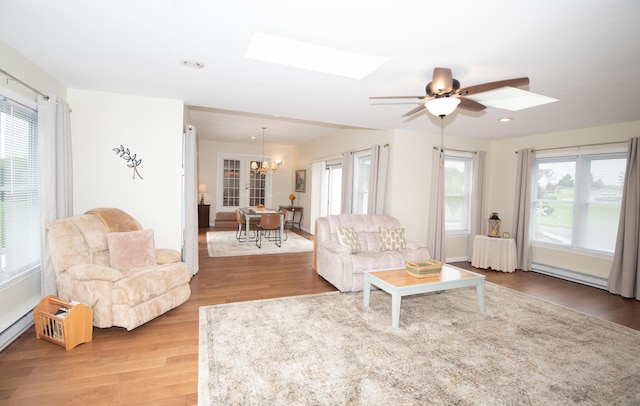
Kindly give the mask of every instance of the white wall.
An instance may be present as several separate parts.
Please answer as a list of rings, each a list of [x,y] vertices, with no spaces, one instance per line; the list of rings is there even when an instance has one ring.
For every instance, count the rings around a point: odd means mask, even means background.
[[[303,230],[311,231],[315,228],[311,218],[311,192],[313,184],[311,174],[312,162],[321,159],[338,155],[346,151],[356,151],[370,148],[374,145],[391,144],[389,167],[393,168],[393,131],[353,129],[340,129],[298,146],[296,150],[296,169],[303,169],[307,170],[306,179],[306,193],[293,192],[297,195],[296,204],[304,207],[304,215],[301,226]],[[388,189],[387,198],[392,195],[390,182],[387,182]],[[294,179],[292,176],[290,187],[292,192],[294,188]]]
[[[180,250],[182,239],[182,140],[184,107],[182,101],[75,89],[68,89],[68,101],[72,109],[71,117],[73,146],[74,184],[74,214],[80,214],[95,207],[115,207],[126,211],[138,220],[144,228],[152,228],[154,232],[156,246]],[[112,150],[122,145],[143,161],[138,169],[143,179],[133,178],[133,170],[127,167],[127,162]]]
[[[0,39],[0,68],[24,82],[30,86],[45,94],[53,94],[66,99],[66,88],[59,82],[54,79],[40,68],[24,57]],[[24,86],[13,80],[6,80],[5,76],[0,73],[0,78],[2,78],[2,86],[10,89],[32,100],[36,100],[36,94]]]
[[[428,218],[431,201],[431,176],[434,148],[440,145],[442,136],[438,133],[422,133],[398,130],[394,132],[394,141],[392,150],[394,164],[390,172],[391,182],[393,192],[388,207],[388,214],[398,218],[401,224],[405,225],[407,238],[426,243],[428,230]],[[448,149],[467,151],[487,151],[487,161],[490,160],[490,144],[487,140],[447,136],[445,126],[444,146]],[[445,236],[445,249],[447,258],[467,258],[468,236]]]
[[[440,133],[421,133],[408,131],[340,130],[297,147],[297,158],[300,168],[310,169],[309,162],[345,151],[366,148],[374,144],[391,143],[391,154],[385,213],[397,217],[406,228],[407,238],[427,242],[428,215],[431,199],[430,192],[432,155],[433,147],[440,144]],[[517,159],[516,150],[524,148],[537,149],[625,141],[640,134],[640,121],[578,130],[493,141],[477,139],[472,137],[447,137],[445,128],[445,147],[451,149],[487,151],[487,167],[485,191],[486,199],[486,218],[492,212],[498,212],[502,220],[501,231],[512,232],[513,207],[515,196],[515,175]],[[611,261],[608,256],[570,253],[565,250],[533,247],[533,259],[536,263],[604,278],[608,277]],[[448,260],[468,258],[468,236],[446,236],[446,253]],[[299,202],[305,207],[310,207],[310,197],[306,193]]]
[[[583,129],[496,141],[492,143],[491,153],[492,157],[488,170],[488,175],[491,180],[487,205],[487,210],[499,212],[501,220],[501,231],[511,232],[513,224],[513,214],[515,195],[515,178],[517,159],[515,151],[525,148],[541,149],[625,141],[632,137],[640,136],[640,121]],[[556,249],[534,247],[532,253],[532,262],[604,278],[608,277],[611,264],[611,260],[601,255],[578,254]]]
[[[439,145],[441,141],[440,133],[427,133],[397,130],[393,131],[345,129],[339,130],[299,146],[297,150],[297,158],[300,164],[300,169],[305,168],[310,171],[310,162],[322,158],[338,154],[345,151],[365,149],[377,144],[390,144],[390,156],[385,205],[385,213],[397,217],[406,229],[406,235],[408,239],[420,241],[426,243],[430,202],[431,172],[433,147]],[[470,151],[481,150],[488,151],[490,142],[471,138],[445,136],[445,147]],[[467,256],[467,237],[447,237],[447,256],[462,256]],[[310,207],[310,197],[307,192],[300,203],[305,207]],[[310,227],[308,216],[303,227]]]
[[[262,140],[257,137],[256,144],[246,143],[231,143],[206,140],[198,136],[198,184],[205,183],[209,191],[205,195],[205,203],[211,205],[210,223],[214,222],[216,212],[224,209],[216,207],[217,189],[218,185],[217,176],[218,154],[222,153],[241,156],[247,156],[262,157]],[[269,175],[272,180],[272,197],[271,206],[275,206],[289,204],[288,195],[293,190],[291,181],[295,170],[293,156],[293,146],[287,145],[270,144],[265,143],[265,157],[270,157],[274,160],[282,159],[283,163],[276,171]]]

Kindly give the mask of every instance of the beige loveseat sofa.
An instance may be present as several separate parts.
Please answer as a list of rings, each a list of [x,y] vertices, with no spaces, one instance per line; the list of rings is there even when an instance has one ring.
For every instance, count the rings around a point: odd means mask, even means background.
[[[363,290],[363,271],[396,267],[404,269],[406,260],[423,260],[431,258],[430,252],[424,244],[404,239],[404,231],[398,220],[394,217],[386,215],[364,215],[342,214],[318,218],[316,221],[314,253],[314,261],[316,272],[342,292],[359,291]],[[351,229],[355,235],[357,242],[355,249],[344,242],[344,229]]]
[[[93,309],[94,326],[103,328],[117,326],[131,330],[178,306],[187,301],[191,293],[189,284],[191,275],[186,264],[180,261],[180,253],[174,250],[155,248],[152,230],[142,230],[141,225],[127,213],[118,209],[106,208],[92,210],[84,214],[54,221],[47,224],[48,239],[51,257],[56,274],[56,284],[59,298],[65,301],[74,300],[85,304]]]

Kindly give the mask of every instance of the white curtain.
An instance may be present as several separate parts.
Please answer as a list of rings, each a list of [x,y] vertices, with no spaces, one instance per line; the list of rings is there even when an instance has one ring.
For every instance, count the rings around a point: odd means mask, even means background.
[[[513,231],[517,252],[517,264],[516,268],[526,271],[530,271],[532,262],[531,255],[530,229],[531,221],[531,204],[533,196],[533,173],[535,165],[535,152],[531,149],[523,149],[518,151],[514,210],[513,221],[514,227]]]
[[[367,212],[370,214],[384,214],[384,206],[386,183],[388,163],[389,147],[388,145],[381,146],[379,145],[372,146],[371,155],[371,163],[369,185],[368,207]]]
[[[196,129],[192,126],[187,126],[184,131],[183,138],[183,199],[184,203],[183,216],[183,260],[188,266],[193,276],[198,272],[199,268],[198,235],[198,203],[197,180],[197,148]]]
[[[341,212],[344,214],[351,214],[352,212],[353,177],[354,168],[353,165],[353,157],[351,151],[347,151],[343,153],[342,174],[342,200],[341,204],[342,208]]]
[[[48,246],[45,227],[47,222],[73,215],[73,185],[72,146],[70,120],[70,110],[66,101],[55,96],[37,96],[38,111],[39,173],[39,183],[41,247],[41,268],[42,292],[43,296],[56,294],[56,277]]]
[[[608,281],[609,292],[628,298],[635,298],[640,301],[640,265],[639,261],[640,243],[640,159],[639,138],[631,138],[628,143],[627,162],[616,245],[613,261]]]
[[[432,151],[431,194],[431,203],[429,213],[429,218],[427,242],[427,246],[433,258],[443,262],[446,260],[444,238],[445,234],[444,211],[444,165],[445,157],[444,148]]]
[[[485,213],[485,199],[484,190],[486,159],[486,151],[479,151],[474,154],[472,159],[473,163],[473,175],[471,200],[470,227],[470,231],[468,248],[469,258],[473,258],[473,248],[475,236],[479,234],[487,234],[487,213]]]

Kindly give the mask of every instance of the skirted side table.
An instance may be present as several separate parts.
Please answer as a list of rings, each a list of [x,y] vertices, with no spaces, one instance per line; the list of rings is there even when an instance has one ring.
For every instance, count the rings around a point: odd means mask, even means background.
[[[510,272],[514,272],[517,264],[517,256],[515,240],[511,238],[490,237],[485,235],[475,235],[474,242],[471,265],[475,267],[480,268],[490,268],[497,271]]]

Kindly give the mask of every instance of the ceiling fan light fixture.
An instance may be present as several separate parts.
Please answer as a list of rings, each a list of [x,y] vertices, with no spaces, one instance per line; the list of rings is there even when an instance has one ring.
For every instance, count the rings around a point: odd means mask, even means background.
[[[439,117],[443,117],[448,115],[454,112],[457,107],[460,103],[460,99],[456,97],[438,97],[429,100],[424,104],[428,111],[432,114]]]

